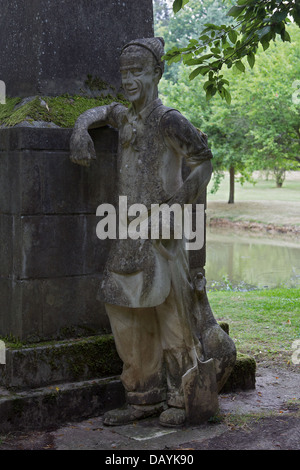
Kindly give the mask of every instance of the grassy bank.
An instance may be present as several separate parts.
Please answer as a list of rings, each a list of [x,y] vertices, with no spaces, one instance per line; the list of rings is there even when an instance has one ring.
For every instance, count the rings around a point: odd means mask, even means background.
[[[258,363],[263,362],[271,363],[292,368],[294,370],[299,370],[300,366],[292,363],[292,342],[300,338],[300,288],[296,289],[276,289],[241,292],[220,291],[208,292],[209,301],[217,321],[225,321],[229,323],[230,335],[234,340],[239,352],[252,355]]]
[[[267,225],[272,224],[278,227],[283,226],[289,226],[300,227],[300,172],[291,172],[287,174],[286,179],[282,188],[276,188],[275,181],[270,179],[266,180],[261,174],[254,174],[255,184],[246,183],[242,186],[238,181],[235,185],[235,204],[228,204],[229,181],[227,174],[221,184],[219,190],[214,194],[209,193],[213,183],[208,186],[207,207],[207,215],[208,223],[214,219],[225,219],[231,222],[254,222]]]

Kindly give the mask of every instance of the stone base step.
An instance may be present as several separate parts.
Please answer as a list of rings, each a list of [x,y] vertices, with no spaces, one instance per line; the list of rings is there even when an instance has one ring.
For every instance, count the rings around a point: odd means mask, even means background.
[[[6,352],[6,364],[0,366],[0,386],[11,389],[20,390],[32,389],[56,384],[90,380],[96,378],[101,378],[120,375],[122,368],[122,364],[116,350],[114,340],[112,334],[107,334],[70,340],[24,345],[17,347],[13,345],[7,345]]]
[[[5,364],[0,364],[0,386],[11,389],[20,390],[32,389],[55,384],[89,380],[97,378],[120,375],[122,370],[122,363],[117,353],[113,336],[109,334],[105,334],[60,341],[22,345],[6,344]],[[229,327],[227,323],[219,323],[225,332],[229,335]]]
[[[94,380],[83,382],[78,382],[46,387],[38,389],[23,391],[16,393],[0,388],[0,433],[47,429],[56,428],[66,423],[79,421],[100,415],[113,408],[122,406],[125,401],[125,395],[123,387],[119,379],[112,376],[111,378]]]
[[[5,388],[0,389],[0,433],[56,428],[67,423],[79,421],[100,415],[109,410],[122,406],[125,402],[125,392],[118,376],[84,381],[59,384],[38,388],[14,392]],[[238,355],[235,367],[221,393],[251,389],[255,388],[255,368],[256,364],[253,358],[243,355]]]

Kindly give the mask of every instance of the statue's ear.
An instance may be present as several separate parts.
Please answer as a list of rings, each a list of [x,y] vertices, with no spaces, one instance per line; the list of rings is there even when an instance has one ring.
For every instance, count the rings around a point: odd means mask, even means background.
[[[158,84],[162,76],[162,71],[160,67],[158,66],[156,67],[155,68],[155,76],[157,83]]]

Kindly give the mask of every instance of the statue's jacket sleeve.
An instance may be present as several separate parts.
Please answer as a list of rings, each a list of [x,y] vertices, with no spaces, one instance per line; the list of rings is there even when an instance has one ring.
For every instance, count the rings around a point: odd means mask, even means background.
[[[199,165],[204,161],[212,159],[212,155],[211,151],[208,147],[206,134],[192,125],[181,113],[173,109],[168,109],[162,118],[160,126],[166,145],[175,153],[185,158],[188,165],[193,169],[194,167]]]
[[[163,106],[160,100],[156,100],[137,116],[122,106],[112,107],[110,122],[114,127],[118,127],[119,135],[118,164],[118,195],[127,197],[127,205],[142,204],[150,211],[152,204],[161,204],[167,202],[182,185],[182,158],[185,158],[189,166],[194,167],[211,158],[211,154],[207,146],[206,136],[185,119],[179,112]],[[184,252],[184,240],[166,240],[167,250],[160,250],[160,240],[142,239],[135,240],[129,238],[113,240],[103,276],[103,280],[99,292],[99,299],[107,303],[136,308],[151,307],[162,304],[169,294],[174,273],[174,260],[184,258],[181,263],[185,264],[187,256]],[[132,219],[128,218],[128,224]]]

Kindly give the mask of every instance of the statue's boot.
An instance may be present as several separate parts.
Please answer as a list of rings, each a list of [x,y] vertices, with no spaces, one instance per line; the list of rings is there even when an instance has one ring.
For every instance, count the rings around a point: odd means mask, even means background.
[[[115,426],[128,424],[138,420],[144,419],[150,417],[159,415],[163,411],[165,407],[165,403],[160,403],[153,405],[135,405],[127,404],[123,407],[106,412],[104,415],[103,424],[110,426]]]
[[[177,427],[182,426],[185,424],[186,418],[186,413],[184,409],[177,408],[173,407],[171,407],[166,410],[162,412],[159,418],[159,422],[162,426],[169,427]]]

